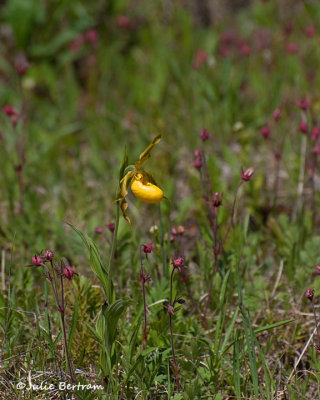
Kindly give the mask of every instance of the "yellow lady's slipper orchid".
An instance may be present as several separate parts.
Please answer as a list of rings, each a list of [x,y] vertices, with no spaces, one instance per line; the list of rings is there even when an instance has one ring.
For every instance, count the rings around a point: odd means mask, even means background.
[[[131,190],[134,195],[139,199],[144,202],[153,204],[158,203],[163,199],[164,195],[162,190],[157,186],[146,180],[144,176],[140,172],[132,179],[131,186]]]
[[[126,210],[128,206],[126,199],[128,192],[128,186],[130,185],[132,193],[139,199],[144,202],[153,204],[158,203],[165,197],[162,190],[159,188],[151,174],[142,169],[142,165],[149,159],[151,150],[161,139],[161,135],[158,135],[144,151],[140,156],[138,161],[135,162],[134,165],[129,165],[124,168],[123,176],[121,176],[120,185],[120,189],[116,199],[116,201],[121,201],[120,207],[124,218],[130,223],[130,219],[126,214]]]

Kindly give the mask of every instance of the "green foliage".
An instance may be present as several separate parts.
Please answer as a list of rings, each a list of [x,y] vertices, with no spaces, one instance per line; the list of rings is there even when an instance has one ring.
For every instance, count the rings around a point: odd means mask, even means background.
[[[66,256],[79,274],[66,286],[68,347],[77,371],[76,382],[105,385],[100,391],[76,390],[72,393],[82,399],[223,399],[228,397],[270,399],[279,397],[282,389],[289,400],[319,397],[320,367],[315,347],[319,340],[315,335],[295,372],[292,368],[314,329],[311,304],[303,295],[307,287],[315,289],[314,303],[318,314],[320,282],[314,266],[320,263],[319,246],[319,138],[311,139],[311,130],[320,123],[318,25],[320,6],[316,1],[290,2],[286,0],[238,2],[231,8],[221,2],[121,0],[92,2],[73,1],[6,0],[2,5],[0,37],[0,254],[0,343],[1,379],[4,398],[24,398],[13,383],[44,371],[57,385],[64,359],[58,312],[52,312],[54,299],[42,268],[25,268],[33,255],[48,247]],[[243,169],[254,166],[252,181],[244,183],[239,192],[230,233],[214,271],[211,299],[206,318],[202,317],[214,264],[214,232],[207,214],[208,202],[203,197],[203,172],[192,167],[195,148],[205,152],[212,192],[224,193],[217,223],[222,234],[228,231],[233,197]],[[114,203],[123,177],[147,161],[150,180],[153,175],[170,201],[161,203],[161,208],[140,203],[128,190],[124,191],[133,223],[131,227],[119,218],[120,206]],[[181,392],[177,393],[173,370],[168,314],[164,306],[170,295],[168,280],[171,259],[183,255],[187,269],[174,277],[173,298],[186,300],[173,318],[177,362],[179,366]],[[147,334],[146,350],[142,344],[144,320],[139,257],[140,245],[152,242],[157,251],[143,257],[143,267],[151,279],[146,282]],[[17,57],[22,50],[31,65],[24,75],[16,74]],[[1,108],[11,104],[18,113],[17,122]],[[201,144],[198,131],[207,128],[211,138]],[[311,103],[307,112],[296,106],[304,96]],[[271,131],[267,140],[258,133],[266,123]],[[308,134],[298,132],[301,120],[308,122]],[[171,227],[184,226],[183,235],[173,235]],[[279,106],[282,117],[276,122],[271,113]],[[48,393],[30,393],[30,398],[46,398]],[[128,158],[142,153],[138,162],[130,165]],[[153,150],[162,132],[161,145]],[[114,221],[114,231],[105,225]]]

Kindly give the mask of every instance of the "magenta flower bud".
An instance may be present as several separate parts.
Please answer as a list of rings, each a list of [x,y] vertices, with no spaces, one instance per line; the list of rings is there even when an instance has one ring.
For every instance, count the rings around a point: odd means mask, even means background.
[[[313,152],[314,153],[317,155],[319,155],[320,153],[320,146],[319,145],[316,145],[315,147],[314,145]]]
[[[21,52],[21,53],[18,54],[15,60],[15,68],[17,73],[22,76],[23,75],[26,73],[30,66],[30,64],[27,59],[25,54]]]
[[[286,52],[289,54],[295,54],[297,52],[298,48],[297,44],[292,42],[290,43],[286,46]]]
[[[311,301],[313,300],[314,294],[314,290],[309,288],[306,290],[306,291],[305,295],[307,299],[309,299]]]
[[[52,251],[48,249],[46,249],[44,255],[45,260],[48,261],[52,261],[54,257],[54,255],[53,251]]]
[[[116,20],[118,27],[125,30],[131,29],[132,25],[132,21],[131,20],[128,16],[124,15],[119,15]]]
[[[265,125],[261,128],[260,132],[261,136],[262,136],[266,139],[268,139],[270,135],[270,128],[266,125]]]
[[[212,198],[211,202],[208,202],[213,205],[213,207],[217,208],[221,206],[222,204],[223,194],[218,192],[216,192],[212,194]]]
[[[242,55],[247,56],[251,53],[251,48],[247,43],[243,43],[240,47],[240,51]]]
[[[172,262],[174,269],[178,269],[180,271],[183,269],[181,268],[185,268],[184,262],[184,258],[182,257],[177,257],[172,260]]]
[[[96,29],[91,29],[87,31],[86,31],[84,35],[85,40],[90,43],[93,44],[94,44],[98,41],[99,35]]]
[[[206,52],[204,50],[198,49],[200,50],[197,50],[192,62],[192,68],[198,71],[207,60],[208,56]]]
[[[281,159],[282,155],[280,153],[276,152],[275,151],[274,156],[275,159],[278,163]]]
[[[312,26],[308,26],[304,29],[306,30],[304,31],[306,36],[309,37],[313,37],[315,35],[316,31],[314,27]]]
[[[315,266],[315,271],[317,275],[320,275],[320,265],[318,264],[316,265]]]
[[[115,230],[115,224],[112,222],[110,222],[106,224],[107,229],[108,228],[111,233],[113,233]]]
[[[311,138],[314,142],[315,141],[319,138],[320,134],[320,128],[317,126],[316,126],[312,128]]]
[[[200,137],[203,142],[209,139],[210,136],[208,131],[207,129],[203,129],[200,133]]]
[[[100,235],[103,234],[104,231],[102,227],[98,226],[95,228],[95,232],[94,230],[95,233]]]
[[[308,125],[306,121],[301,121],[299,125],[299,131],[304,134],[306,134],[308,131]]]
[[[201,151],[199,149],[195,149],[197,150],[194,150],[194,157],[196,158],[200,158],[201,160]]]
[[[41,256],[36,256],[32,257],[32,265],[36,267],[41,266],[43,265],[43,261]]]
[[[157,250],[157,249],[153,247],[153,245],[154,241],[151,242],[147,244],[144,244],[142,249],[145,254],[148,254],[152,252],[156,252]]]
[[[12,116],[16,116],[18,115],[18,111],[17,110],[12,107],[14,106],[8,105],[7,105],[3,107],[3,112],[4,110],[5,114],[12,117]]]
[[[305,111],[309,109],[310,105],[308,101],[304,98],[300,100],[297,105],[301,110]]]
[[[66,265],[64,270],[63,272],[63,276],[67,279],[71,281],[72,281],[74,275],[77,275],[70,266]]]
[[[281,110],[278,108],[274,110],[273,115],[273,119],[277,122],[281,117]]]
[[[254,172],[254,169],[251,167],[247,169],[248,170],[243,171],[241,175],[241,179],[246,182],[246,181],[250,181],[252,176]]]
[[[196,158],[193,163],[193,166],[197,169],[201,169],[202,167],[202,162],[200,158]]]

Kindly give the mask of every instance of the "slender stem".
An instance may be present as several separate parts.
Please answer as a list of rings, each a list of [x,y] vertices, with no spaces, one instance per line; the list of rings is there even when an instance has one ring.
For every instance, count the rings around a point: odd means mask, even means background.
[[[306,159],[307,147],[307,139],[306,135],[302,135],[301,144],[300,162],[299,179],[297,189],[297,197],[298,195],[296,207],[294,211],[293,220],[295,220],[298,212],[298,216],[303,207],[304,180],[305,174]]]
[[[180,390],[179,373],[179,369],[176,361],[174,344],[173,337],[173,329],[172,316],[169,312],[169,316],[170,334],[171,341],[172,353],[173,361],[175,377],[177,388],[178,393]]]
[[[207,299],[205,305],[203,312],[203,318],[207,317],[206,316],[207,311],[210,304],[212,293],[214,276],[216,271],[217,271],[218,261],[219,254],[218,256],[218,254],[214,252],[214,261],[212,270],[210,278],[208,293]]]
[[[239,190],[243,183],[243,181],[241,180],[237,187],[235,194],[233,203],[231,211],[231,216],[229,224],[226,232],[224,237],[222,241],[221,240],[220,249],[222,250],[227,239],[230,233],[231,229],[234,224],[235,221],[234,220],[236,203],[238,195]]]
[[[172,317],[174,310],[174,305],[172,302],[172,298],[173,288],[172,290],[173,284],[173,276],[175,269],[174,267],[171,274],[170,284],[170,288],[169,309],[169,318],[170,332],[170,336],[172,352],[174,371],[177,388],[178,393],[180,391],[179,374],[179,370],[175,355],[175,351],[173,337],[173,326]]]
[[[113,301],[113,295],[111,275],[111,266],[113,266],[117,243],[117,237],[119,224],[120,212],[120,204],[121,203],[117,202],[116,207],[116,214],[115,229],[113,233],[111,249],[109,259],[107,270],[108,278],[108,287],[109,291],[108,295],[108,299],[107,299],[110,305]]]
[[[312,302],[312,308],[314,316],[316,328],[316,332],[319,346],[320,344],[320,334],[319,329],[318,322],[315,310],[313,299],[312,298],[311,304]]]
[[[146,302],[145,283],[145,277],[143,269],[142,250],[143,245],[140,245],[139,253],[140,255],[140,278],[142,286],[142,290],[144,307],[144,321],[143,336],[142,340],[143,348],[144,351],[146,349],[147,335],[147,313]]]
[[[63,330],[64,341],[66,358],[67,358],[69,372],[70,374],[71,382],[74,383],[75,381],[72,364],[69,352],[65,324],[65,310],[64,295],[63,276],[64,275],[60,274],[61,286],[61,307],[59,308]]]
[[[166,258],[164,246],[164,230],[162,214],[161,209],[161,203],[159,203],[159,216],[160,234],[160,243],[161,253],[163,268],[163,276],[166,277],[168,276],[168,272],[169,272]]]
[[[273,195],[272,210],[275,215],[277,203],[278,197],[279,182],[280,164],[280,160],[276,160],[275,180],[274,182]]]
[[[214,261],[210,278],[208,296],[204,308],[202,318],[206,318],[207,311],[210,304],[212,293],[213,284],[214,276],[217,270],[218,266],[218,261],[219,257],[222,252],[225,243],[229,235],[234,222],[236,202],[239,190],[243,183],[242,179],[236,189],[236,190],[231,210],[230,221],[226,232],[222,240],[219,243],[218,236],[219,229],[218,220],[218,207],[214,207],[213,219],[212,223],[213,235],[213,239],[214,243],[213,245]]]
[[[173,276],[175,269],[174,267],[171,274],[170,285],[170,295],[169,302],[171,306],[172,302],[172,296],[173,288],[172,290],[173,286]]]
[[[113,263],[116,249],[116,246],[118,230],[119,222],[120,210],[120,206],[119,202],[117,202],[116,207],[116,214],[115,229],[113,233],[111,249],[109,259],[108,268],[107,272],[110,277],[111,267]]]

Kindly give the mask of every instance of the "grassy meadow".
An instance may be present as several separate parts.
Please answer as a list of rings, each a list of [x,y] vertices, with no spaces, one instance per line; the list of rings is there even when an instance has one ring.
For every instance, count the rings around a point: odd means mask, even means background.
[[[161,400],[227,399],[286,400],[318,400],[320,395],[320,276],[320,3],[315,0],[231,0],[223,2],[212,0],[125,0],[73,1],[3,0],[0,11],[0,399]]]

